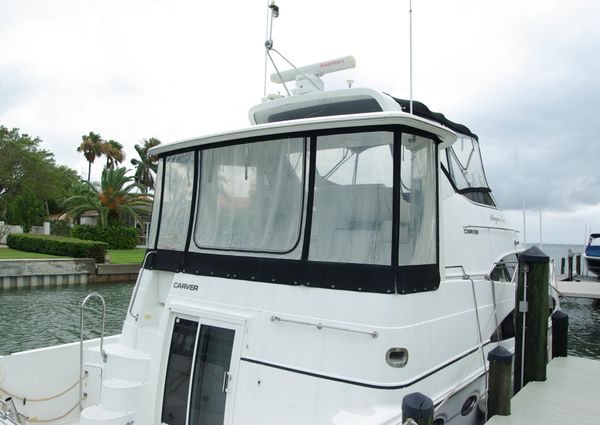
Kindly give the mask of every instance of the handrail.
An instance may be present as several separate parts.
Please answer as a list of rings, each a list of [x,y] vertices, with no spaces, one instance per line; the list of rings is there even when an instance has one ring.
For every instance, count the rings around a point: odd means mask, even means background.
[[[102,357],[102,361],[106,363],[107,355],[103,348],[103,344],[105,325],[106,304],[104,298],[100,294],[93,292],[88,295],[83,301],[80,307],[80,370],[79,393],[79,403],[80,411],[83,410],[83,400],[84,396],[83,391],[83,381],[84,377],[83,362],[83,352],[84,330],[83,312],[87,301],[93,297],[98,297],[101,301],[103,306],[102,315],[102,323],[100,341],[100,353]]]
[[[361,330],[335,326],[331,325],[326,325],[320,322],[317,323],[305,321],[281,318],[280,316],[272,315],[270,320],[273,322],[284,322],[301,325],[310,326],[316,327],[318,330],[323,329],[329,329],[367,335],[371,336],[373,338],[377,338],[379,335],[377,331],[365,331]]]
[[[12,397],[9,397],[4,400],[0,399],[1,406],[0,413],[0,418],[7,420],[16,425],[22,425],[26,423],[21,420],[23,419],[27,420],[27,417],[20,413],[18,411]]]
[[[510,228],[495,226],[472,225],[471,225],[462,226],[464,230],[471,229],[477,229],[494,230],[498,230],[516,233],[519,233],[519,231]]]
[[[142,274],[147,260],[148,256],[152,254],[156,254],[156,251],[148,251],[145,256],[143,261],[141,265],[140,271],[136,280],[136,284],[134,288],[132,298],[129,307],[128,312],[129,316],[130,314],[137,322],[139,318],[139,314],[133,314],[133,308],[137,295],[140,283]]]

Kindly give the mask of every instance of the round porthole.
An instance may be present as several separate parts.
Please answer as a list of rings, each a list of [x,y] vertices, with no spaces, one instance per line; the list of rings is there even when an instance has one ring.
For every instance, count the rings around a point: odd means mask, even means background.
[[[386,354],[386,362],[392,367],[400,368],[406,366],[408,359],[408,353],[407,349],[403,348],[394,347],[389,349]]]
[[[477,397],[473,395],[466,400],[465,401],[462,406],[461,410],[461,414],[462,416],[466,416],[472,411],[475,406],[477,402]]]

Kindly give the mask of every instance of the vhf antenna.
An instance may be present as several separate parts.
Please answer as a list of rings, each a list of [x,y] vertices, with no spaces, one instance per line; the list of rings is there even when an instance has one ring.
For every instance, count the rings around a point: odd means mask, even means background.
[[[279,8],[274,1],[267,0],[267,10],[266,33],[265,49],[264,70],[264,84],[263,97],[266,97],[267,83],[267,71],[269,55],[269,50],[272,49],[273,44],[272,37],[273,19],[279,17]]]
[[[309,78],[300,70],[277,50],[273,48],[272,32],[273,28],[273,20],[279,16],[279,7],[276,5],[274,0],[268,1],[267,18],[267,39],[264,44],[266,49],[265,54],[265,61],[264,84],[263,97],[266,97],[267,71],[268,59],[270,61],[280,78],[288,96],[292,95],[291,94],[285,82],[270,53],[272,51],[276,53],[296,71],[300,75],[312,84],[318,91],[323,90]]]
[[[410,103],[409,101],[410,108],[409,110],[410,114],[413,114],[413,69],[412,38],[412,0],[409,0],[409,64],[410,68],[409,73],[410,77],[410,89],[409,87],[410,95]]]

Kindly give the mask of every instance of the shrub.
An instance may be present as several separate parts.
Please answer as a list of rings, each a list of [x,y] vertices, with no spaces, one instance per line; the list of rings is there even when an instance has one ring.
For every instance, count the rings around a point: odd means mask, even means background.
[[[92,258],[99,263],[103,263],[108,246],[106,243],[97,241],[86,241],[78,239],[53,236],[30,234],[10,234],[7,238],[7,245],[11,248],[24,251],[41,253],[79,258]]]
[[[139,237],[138,232],[135,228],[122,226],[98,226],[96,227],[84,224],[74,226],[71,231],[71,236],[78,239],[100,241],[107,243],[110,249],[131,249],[136,247]]]

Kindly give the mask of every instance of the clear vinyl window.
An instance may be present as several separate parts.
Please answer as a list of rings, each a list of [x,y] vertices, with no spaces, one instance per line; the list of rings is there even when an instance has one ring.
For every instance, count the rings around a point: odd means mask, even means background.
[[[164,159],[160,158],[157,165],[156,184],[155,186],[150,227],[148,233],[147,247],[151,249],[155,247],[156,241],[156,237],[157,229],[159,221],[159,213],[161,201],[163,173]]]
[[[219,147],[201,151],[198,206],[194,238],[198,248],[261,252],[285,253],[294,249],[298,244],[300,237],[305,186],[305,157],[306,143],[304,138],[287,138]]]
[[[400,198],[399,265],[409,265],[432,264],[437,262],[437,227],[436,178],[436,146],[432,140],[425,137],[404,133],[401,140],[400,165],[401,180],[400,185]]]
[[[393,192],[393,150],[394,132],[378,131],[330,135],[317,137],[316,170],[309,260],[390,265],[391,259]]]
[[[162,209],[158,243],[158,249],[184,251],[186,243],[192,198],[194,179],[194,152],[188,152],[170,156],[166,158],[165,170],[164,187],[162,194]]]

